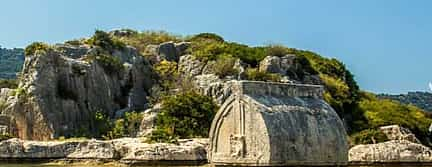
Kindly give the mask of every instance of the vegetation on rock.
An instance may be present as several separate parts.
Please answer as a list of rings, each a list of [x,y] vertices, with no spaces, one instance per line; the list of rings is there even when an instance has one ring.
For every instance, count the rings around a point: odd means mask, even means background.
[[[18,87],[18,84],[16,79],[0,79],[0,88],[7,88],[14,89]]]
[[[25,48],[25,56],[29,56],[33,55],[38,51],[42,51],[46,52],[49,48],[50,46],[44,43],[40,42],[35,42],[31,44]]]
[[[126,46],[124,43],[118,40],[111,38],[109,34],[106,32],[100,30],[96,30],[94,36],[89,39],[86,42],[87,44],[100,47],[105,50],[110,52],[110,53],[114,51],[115,50],[121,50],[125,48]]]
[[[248,80],[260,81],[264,81],[279,82],[281,80],[281,76],[280,74],[276,74],[259,71],[258,69],[254,68],[248,68],[245,73],[247,81]]]
[[[388,141],[387,137],[382,131],[373,129],[365,129],[367,130],[363,130],[355,134],[350,137],[350,143],[351,145],[364,144],[376,144],[376,143]]]
[[[212,98],[205,96],[199,94],[193,91],[185,91],[187,92],[182,92],[174,96],[169,96],[165,97],[162,101],[162,107],[158,115],[156,123],[156,129],[150,138],[150,140],[158,142],[165,141],[177,138],[185,138],[204,137],[208,137],[208,134],[212,120],[217,110],[217,105],[213,102]]]

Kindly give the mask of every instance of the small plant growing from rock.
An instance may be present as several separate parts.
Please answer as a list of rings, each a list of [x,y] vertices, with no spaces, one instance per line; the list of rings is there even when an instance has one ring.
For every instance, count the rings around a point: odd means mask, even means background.
[[[50,47],[46,44],[41,42],[35,42],[31,44],[25,48],[25,56],[28,56],[33,55],[38,51],[44,51],[46,52],[49,48]]]
[[[260,81],[264,81],[279,82],[281,80],[281,76],[280,74],[276,74],[259,71],[258,69],[254,68],[248,68],[245,73],[247,80]]]

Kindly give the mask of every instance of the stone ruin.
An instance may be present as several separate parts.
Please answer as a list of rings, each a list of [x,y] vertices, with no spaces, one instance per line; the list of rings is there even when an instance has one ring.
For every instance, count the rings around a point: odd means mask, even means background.
[[[208,155],[209,161],[215,165],[283,166],[288,165],[292,166],[307,165],[317,166],[330,165],[347,165],[348,159],[347,155],[348,149],[347,135],[342,122],[335,111],[322,99],[323,87],[316,85],[290,84],[249,81],[238,81],[233,84],[233,93],[222,105],[213,121],[210,132],[210,149]]]

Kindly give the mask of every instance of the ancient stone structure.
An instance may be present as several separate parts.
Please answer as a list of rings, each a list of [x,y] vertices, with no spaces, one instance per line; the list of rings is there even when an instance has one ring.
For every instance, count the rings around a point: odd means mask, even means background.
[[[233,84],[231,96],[224,102],[213,121],[210,133],[210,149],[208,154],[210,163],[217,165],[257,165],[261,166],[298,165],[346,165],[348,159],[347,154],[348,150],[347,135],[342,122],[336,113],[322,98],[323,86],[246,81],[238,81]]]

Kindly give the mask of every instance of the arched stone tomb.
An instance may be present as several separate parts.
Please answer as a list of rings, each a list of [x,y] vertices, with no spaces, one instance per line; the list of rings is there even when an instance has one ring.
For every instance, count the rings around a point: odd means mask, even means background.
[[[348,150],[347,135],[342,122],[335,111],[322,99],[323,87],[316,85],[288,84],[250,81],[238,81],[233,83],[233,93],[222,105],[212,123],[210,134],[210,142],[209,161],[214,165],[244,165],[265,166],[306,165],[321,166],[346,165],[348,160],[347,154]]]

